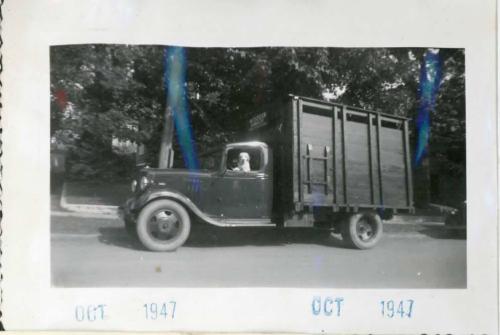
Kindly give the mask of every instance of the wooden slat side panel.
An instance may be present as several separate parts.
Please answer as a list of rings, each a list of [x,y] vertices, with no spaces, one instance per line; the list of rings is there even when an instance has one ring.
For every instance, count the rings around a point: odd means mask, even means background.
[[[347,173],[348,203],[354,204],[365,203],[371,203],[371,185],[369,159],[368,125],[366,119],[366,123],[350,121],[346,121],[345,129],[348,136],[346,139],[346,169]]]
[[[311,107],[303,109],[302,118],[302,127],[301,148],[304,171],[302,174],[303,178],[303,195],[304,202],[316,205],[331,205],[333,202],[333,187],[331,178],[325,178],[325,175],[332,175],[332,155],[328,155],[325,161],[325,147],[331,152],[331,147],[333,132],[331,119],[331,115],[317,114]]]
[[[332,126],[330,116],[326,116],[307,113],[303,113],[303,140],[307,139],[314,145],[330,145],[331,141],[332,131]]]
[[[411,208],[413,201],[409,145],[407,138],[407,121],[376,113],[334,104],[323,104],[319,101],[312,103],[297,97],[292,104],[294,112],[287,112],[291,116],[289,128],[291,132],[289,149],[293,171],[289,180],[293,181],[293,197],[290,191],[290,202],[298,204],[328,206],[366,206],[392,208]],[[325,148],[329,149],[328,159],[324,160]]]
[[[393,165],[401,169],[404,169],[405,165],[404,164],[404,155],[401,153],[396,153],[392,151],[382,150],[381,149],[381,154],[384,158],[382,164],[385,165],[389,166]]]
[[[403,131],[402,127],[401,129],[390,128],[382,126],[382,130],[381,135],[384,141],[384,145],[383,148],[387,150],[392,150],[397,151],[401,153],[404,151],[402,134],[403,136]]]
[[[383,183],[384,187],[383,191],[384,203],[384,207],[403,207],[407,206],[407,192],[406,169],[406,165],[404,151],[404,142],[403,131],[400,129],[394,129],[382,127],[380,135],[381,143],[381,164]]]
[[[327,113],[328,115],[331,110],[332,110],[332,106],[328,104],[322,103],[317,103],[309,101],[301,100],[302,105],[306,108],[309,109],[309,108],[313,109],[313,112],[320,112],[322,111]]]
[[[306,193],[308,186],[303,184],[304,196],[304,204],[310,204],[316,206],[328,206],[332,205],[333,201],[333,197],[331,191],[329,194],[325,194],[324,190],[324,186],[320,184],[311,184],[311,193]]]

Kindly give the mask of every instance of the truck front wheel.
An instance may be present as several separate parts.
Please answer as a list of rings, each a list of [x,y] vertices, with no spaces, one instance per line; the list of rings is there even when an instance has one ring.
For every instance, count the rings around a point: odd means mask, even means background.
[[[137,220],[137,235],[142,244],[148,249],[152,251],[172,251],[182,246],[189,236],[191,223],[189,215],[182,205],[174,201],[165,199],[155,201],[149,204],[142,209]]]
[[[345,220],[342,224],[341,231],[342,238],[349,247],[359,249],[368,249],[375,246],[381,238],[383,233],[382,222],[379,216],[374,213],[357,213],[345,218]]]

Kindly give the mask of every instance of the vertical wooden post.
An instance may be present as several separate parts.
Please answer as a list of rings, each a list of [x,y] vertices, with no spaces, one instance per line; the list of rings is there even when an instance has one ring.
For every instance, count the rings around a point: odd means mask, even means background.
[[[304,198],[303,191],[303,179],[304,161],[302,157],[302,149],[301,147],[302,143],[301,139],[302,133],[302,114],[303,104],[301,100],[298,100],[298,105],[296,109],[297,115],[297,146],[298,168],[298,182],[299,202],[303,205]]]
[[[413,184],[412,177],[411,160],[411,156],[409,146],[409,129],[408,125],[409,121],[405,119],[404,126],[403,130],[404,130],[403,136],[404,140],[404,148],[405,162],[406,172],[407,194],[407,207],[413,207]]]
[[[307,144],[306,147],[306,177],[308,189],[308,194],[311,194],[312,192],[312,187],[311,172],[311,168],[312,152],[313,148],[311,144]]]
[[[377,132],[376,130],[377,144],[377,168],[378,172],[379,188],[380,201],[380,205],[384,206],[383,193],[382,173],[381,158],[381,146],[380,142],[381,122],[380,116],[377,112],[376,117],[376,121],[377,127],[376,125]]]
[[[345,129],[346,123],[346,107],[342,105],[342,121],[341,125],[342,133],[342,161],[343,179],[343,183],[344,203],[346,204],[348,203],[347,190],[347,182],[346,161],[346,133]]]
[[[371,113],[367,113],[368,123],[368,150],[369,168],[370,190],[370,194],[371,204],[375,204],[375,186],[374,182],[373,163],[372,151],[373,147],[372,138],[372,125],[373,117]]]
[[[333,202],[335,205],[338,201],[337,196],[337,181],[336,174],[337,170],[336,159],[336,136],[337,112],[337,107],[335,106],[333,107],[332,126],[332,155],[333,177],[332,181],[333,189]]]
[[[300,150],[299,146],[300,142],[299,140],[298,113],[298,101],[296,97],[293,97],[291,101],[292,107],[292,148],[293,170],[293,200],[296,206],[300,200],[300,163]]]
[[[328,189],[329,185],[328,180],[329,172],[328,174],[329,168],[329,156],[330,148],[327,146],[325,146],[324,149],[324,159],[325,157],[324,164],[324,184],[325,182],[324,192],[325,196],[328,196],[329,191]]]

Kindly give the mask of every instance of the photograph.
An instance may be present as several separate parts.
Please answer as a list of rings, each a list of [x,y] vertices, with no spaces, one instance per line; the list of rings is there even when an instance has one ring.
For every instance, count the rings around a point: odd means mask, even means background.
[[[344,0],[248,2],[183,0],[18,0],[0,5],[2,31],[0,63],[2,174],[0,326],[9,331],[230,333],[235,334],[498,334],[498,261],[499,205],[497,0],[439,0],[429,3],[416,0]]]
[[[152,44],[93,44],[50,45],[50,140],[50,224],[50,285],[55,288],[148,287],[261,288],[431,289],[467,289],[466,105],[465,48],[424,47],[194,47]]]

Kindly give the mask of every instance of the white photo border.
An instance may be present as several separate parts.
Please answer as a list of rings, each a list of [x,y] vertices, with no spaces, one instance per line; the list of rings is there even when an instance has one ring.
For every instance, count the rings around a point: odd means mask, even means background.
[[[2,283],[2,321],[6,330],[146,330],[242,332],[248,331],[329,333],[498,333],[498,208],[496,62],[496,1],[442,0],[430,2],[417,0],[347,1],[255,1],[241,2],[226,0],[207,1],[113,0],[17,0],[4,3],[3,40],[3,158]],[[467,249],[467,289],[383,289],[241,288],[123,288],[67,289],[50,287],[50,231],[49,162],[50,96],[49,46],[80,43],[150,44],[215,47],[240,46],[417,47],[465,48],[466,70],[466,125],[468,214]],[[414,299],[419,309],[411,320],[387,320],[378,317],[378,300],[389,299]],[[169,322],[152,323],[142,317],[143,303],[174,299],[177,303],[177,317]],[[315,296],[344,298],[345,308],[342,318],[317,317],[310,313],[311,299]],[[108,315],[102,322],[82,323],[74,319],[75,305],[108,305]]]

